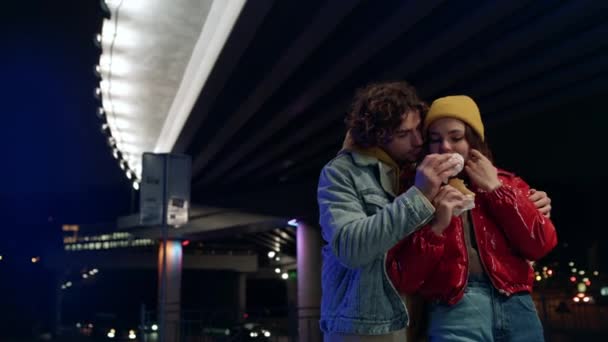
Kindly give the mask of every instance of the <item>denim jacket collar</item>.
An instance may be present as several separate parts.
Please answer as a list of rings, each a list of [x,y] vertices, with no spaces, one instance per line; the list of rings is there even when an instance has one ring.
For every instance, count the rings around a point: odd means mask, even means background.
[[[392,197],[396,197],[397,189],[397,180],[399,176],[394,168],[387,164],[371,156],[366,155],[352,151],[344,151],[341,153],[348,153],[352,156],[354,164],[361,166],[373,166],[377,165],[379,171],[380,179],[380,183],[384,191],[391,195]]]

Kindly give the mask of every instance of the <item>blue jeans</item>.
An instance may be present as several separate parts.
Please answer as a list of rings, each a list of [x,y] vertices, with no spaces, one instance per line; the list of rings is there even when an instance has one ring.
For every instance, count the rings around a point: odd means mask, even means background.
[[[437,303],[431,305],[430,312],[429,341],[440,341],[477,342],[481,341],[496,342],[529,342],[544,341],[543,330],[533,301],[529,293],[519,293],[508,297],[499,293],[491,284],[486,276],[471,276],[463,297],[458,303],[452,306]]]

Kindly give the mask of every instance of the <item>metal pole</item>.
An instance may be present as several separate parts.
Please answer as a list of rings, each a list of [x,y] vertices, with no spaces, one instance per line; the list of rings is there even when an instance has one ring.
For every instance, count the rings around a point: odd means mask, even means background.
[[[167,252],[168,232],[168,228],[166,224],[166,216],[167,212],[166,207],[167,183],[168,179],[168,165],[166,157],[164,160],[164,178],[162,187],[163,191],[161,226],[162,240],[162,255],[160,287],[159,316],[160,334],[160,342],[170,342],[165,340],[166,332],[166,316],[165,314],[166,306],[167,266]]]
[[[140,331],[139,333],[141,337],[142,335],[142,340],[143,342],[147,342],[146,327],[146,309],[145,304],[142,303],[140,307]]]
[[[55,327],[55,335],[60,335],[62,332],[62,312],[63,296],[63,292],[64,292],[59,283],[63,284],[63,278],[64,277],[60,276],[55,278],[60,281],[55,281],[54,284],[56,295]]]

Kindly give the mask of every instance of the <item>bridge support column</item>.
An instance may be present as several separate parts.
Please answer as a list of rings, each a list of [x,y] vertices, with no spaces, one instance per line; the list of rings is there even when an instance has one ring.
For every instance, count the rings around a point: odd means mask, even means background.
[[[159,321],[159,333],[161,342],[166,342],[179,341],[180,331],[181,291],[181,281],[183,252],[181,242],[176,240],[166,240],[161,242],[158,255],[159,295],[159,307],[158,311]]]
[[[321,293],[321,234],[319,228],[302,222],[298,222],[296,237],[297,257],[297,301],[298,331],[299,341],[322,341],[319,324]]]

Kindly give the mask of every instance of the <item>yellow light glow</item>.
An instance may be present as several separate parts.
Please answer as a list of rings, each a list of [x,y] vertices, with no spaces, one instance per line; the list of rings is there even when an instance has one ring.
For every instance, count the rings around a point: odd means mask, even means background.
[[[79,231],[79,226],[77,225],[63,225],[62,227],[62,231],[66,232],[70,231],[77,232]]]
[[[587,287],[585,283],[578,283],[577,286],[577,290],[582,293],[586,291],[587,289]]]

